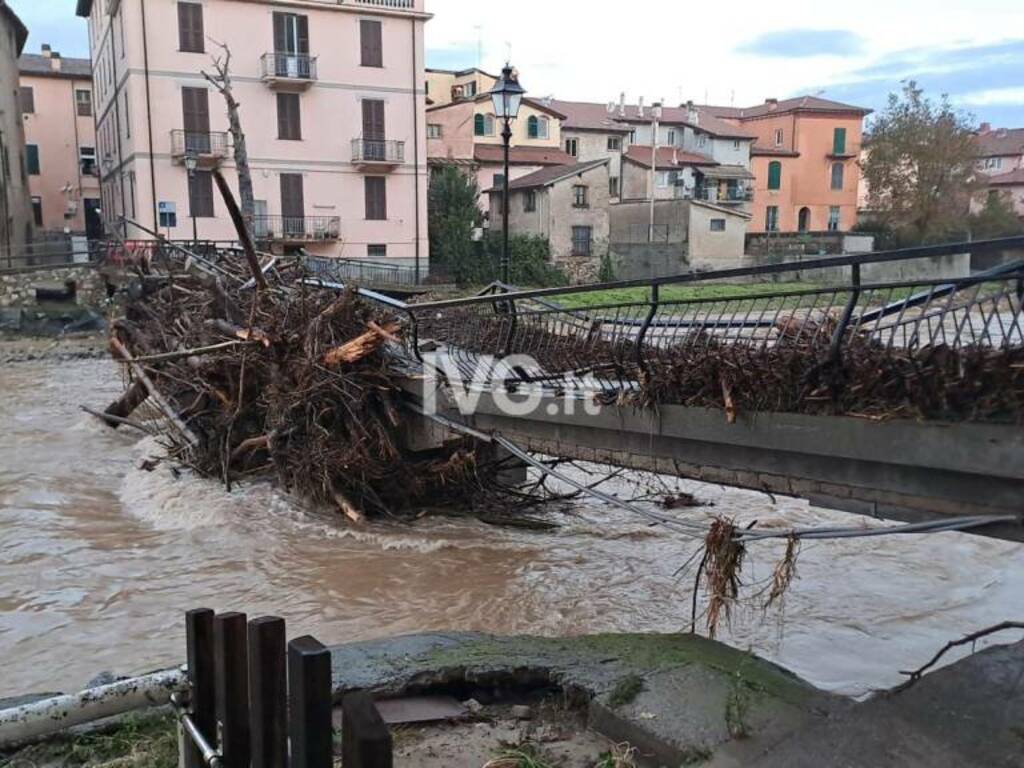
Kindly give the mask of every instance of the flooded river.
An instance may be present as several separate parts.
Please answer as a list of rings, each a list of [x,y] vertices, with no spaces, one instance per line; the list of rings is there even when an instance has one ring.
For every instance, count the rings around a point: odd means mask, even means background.
[[[121,390],[117,371],[109,361],[94,361],[9,363],[0,370],[0,555],[0,697],[32,690],[71,690],[105,669],[127,675],[181,662],[184,650],[183,612],[198,606],[286,616],[291,634],[312,633],[329,643],[440,629],[555,635],[615,631],[674,631],[688,626],[692,572],[680,580],[674,573],[693,551],[694,543],[596,505],[581,505],[554,533],[512,531],[456,519],[424,521],[413,527],[371,526],[357,531],[331,517],[310,513],[267,485],[226,494],[216,483],[138,467],[155,446],[126,430],[115,434],[79,410],[79,404],[105,405]],[[883,538],[805,544],[783,613],[740,613],[722,639],[775,660],[821,687],[855,695],[902,680],[897,671],[921,664],[948,639],[1004,619],[1020,618],[1024,605],[1024,547],[955,533],[923,538]],[[801,524],[860,520],[793,500],[693,483],[681,486],[743,520]],[[746,571],[749,581],[768,578],[782,545],[753,544]]]

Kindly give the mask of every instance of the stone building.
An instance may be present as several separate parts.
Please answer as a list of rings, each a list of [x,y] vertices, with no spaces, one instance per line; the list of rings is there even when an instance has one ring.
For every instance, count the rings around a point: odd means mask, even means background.
[[[27,29],[5,0],[0,0],[0,82],[3,86],[0,90],[0,252],[13,253],[21,251],[26,244],[33,239],[34,232],[25,149],[25,143],[21,104],[23,94],[18,88],[18,59],[22,52],[28,35]]]

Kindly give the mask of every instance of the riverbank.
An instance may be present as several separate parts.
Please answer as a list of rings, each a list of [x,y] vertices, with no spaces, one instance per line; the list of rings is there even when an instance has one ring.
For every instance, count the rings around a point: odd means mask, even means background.
[[[71,360],[98,359],[109,357],[106,332],[69,333],[58,337],[0,334],[0,364],[18,363],[36,361],[66,362]]]
[[[379,700],[429,696],[451,701],[462,713],[438,721],[394,726],[396,768],[475,768],[502,757],[501,768],[638,768],[650,766],[752,766],[756,768],[798,768],[824,765],[947,768],[973,766],[1012,768],[1024,759],[1024,689],[1018,683],[1024,662],[1024,643],[990,647],[928,676],[906,690],[881,693],[861,703],[821,691],[782,668],[758,657],[694,635],[598,635],[575,638],[505,638],[469,633],[411,636],[331,647],[335,697],[353,690],[369,690]],[[170,768],[174,765],[174,720],[160,714],[134,716],[105,731],[67,736],[0,758],[0,765],[31,765],[46,768],[75,765]]]

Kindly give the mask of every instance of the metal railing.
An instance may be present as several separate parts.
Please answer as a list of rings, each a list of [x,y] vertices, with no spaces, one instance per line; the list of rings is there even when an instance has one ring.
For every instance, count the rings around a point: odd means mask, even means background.
[[[308,242],[336,240],[340,238],[340,218],[336,216],[302,216],[262,215],[252,217],[249,221],[252,234],[255,239],[265,241]]]
[[[403,163],[405,159],[405,141],[379,140],[357,138],[352,140],[352,150],[353,162],[380,163],[387,163],[396,164]]]
[[[416,6],[414,0],[349,0],[347,1],[359,5],[364,5],[387,8],[398,9],[412,9]]]
[[[317,57],[304,54],[267,52],[260,58],[260,78],[266,80],[279,79],[315,81],[318,77],[317,68]]]
[[[351,282],[359,286],[376,287],[411,287],[419,284],[416,268],[411,266],[358,259],[316,257],[305,255],[304,260],[307,271],[312,275],[331,281],[346,283]]]
[[[0,271],[38,269],[79,264],[88,264],[102,261],[105,251],[105,244],[101,241],[89,241],[82,237],[39,240],[9,249],[0,248]]]
[[[507,292],[492,295],[410,305],[416,338],[438,343],[441,357],[468,381],[478,377],[481,370],[510,355],[525,356],[503,372],[504,380],[546,383],[559,389],[610,390],[634,389],[650,365],[702,350],[712,355],[723,345],[740,345],[755,352],[797,345],[810,360],[838,357],[852,344],[870,345],[871,349],[913,351],[924,347],[977,348],[1000,350],[1024,348],[1024,260],[978,275],[950,278],[936,277],[936,259],[971,252],[1024,247],[1024,236],[1000,240],[925,247],[604,284]],[[737,278],[791,281],[780,287],[735,284]]]
[[[693,198],[711,202],[749,202],[753,200],[754,196],[754,190],[750,188],[727,188],[723,191],[715,187],[699,187],[693,191]]]
[[[192,155],[199,157],[209,157],[226,158],[228,154],[228,132],[199,132],[174,129],[171,132],[171,155],[177,158]]]

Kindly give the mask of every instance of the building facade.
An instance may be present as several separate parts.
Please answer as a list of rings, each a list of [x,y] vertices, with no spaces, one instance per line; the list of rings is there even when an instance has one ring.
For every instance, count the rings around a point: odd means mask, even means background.
[[[751,228],[752,232],[850,231],[857,221],[860,168],[857,161],[861,148],[863,121],[871,110],[811,96],[783,100],[767,99],[764,104],[749,108],[703,107],[717,118],[737,125],[756,138],[751,154],[755,184]]]
[[[426,72],[426,85],[428,106],[443,106],[452,102],[467,99],[471,100],[490,91],[497,81],[497,77],[476,68],[457,70],[434,69],[428,68]]]
[[[608,159],[600,159],[591,162],[545,168],[510,182],[509,233],[543,237],[548,241],[552,260],[561,265],[572,275],[583,273],[583,264],[591,266],[608,244],[609,228]],[[502,226],[502,211],[503,187],[489,188],[490,217],[493,231],[500,231]]]
[[[46,232],[65,232],[100,237],[103,233],[101,215],[99,169],[97,162],[90,60],[62,57],[48,45],[43,45],[41,54],[24,54],[18,59],[30,190],[35,227]]]
[[[30,198],[23,123],[21,113],[21,94],[18,87],[18,62],[28,36],[26,27],[4,0],[0,0],[0,81],[4,86],[0,91],[0,250],[12,254],[33,239],[34,229]]]
[[[428,15],[421,0],[78,0],[78,14],[89,18],[104,217],[108,224],[131,220],[124,230],[128,237],[147,237],[152,230],[176,239],[233,240],[237,236],[209,172],[218,167],[237,194],[237,177],[225,99],[202,73],[215,74],[214,60],[228,61],[254,187],[253,233],[275,250],[301,248],[325,256],[388,258],[425,267],[428,262],[425,114],[426,103],[423,34]]]
[[[977,169],[985,180],[987,193],[1001,195],[1012,205],[1018,216],[1024,217],[1024,129],[993,129],[989,123],[982,123],[977,136],[978,156]]]

